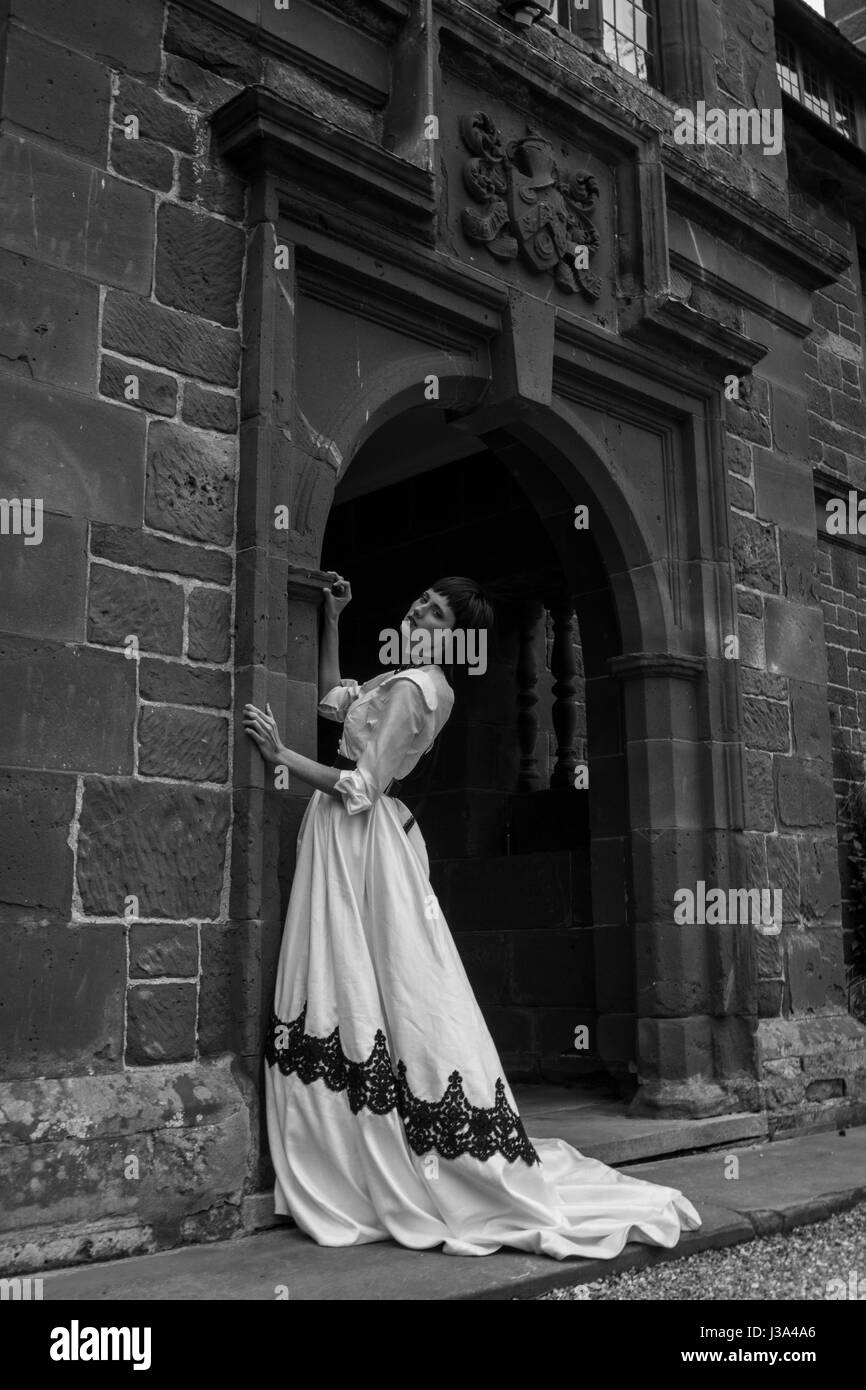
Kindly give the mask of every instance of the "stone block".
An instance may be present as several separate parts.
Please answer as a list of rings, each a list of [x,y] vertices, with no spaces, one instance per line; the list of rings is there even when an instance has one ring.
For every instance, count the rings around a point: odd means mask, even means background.
[[[572,1006],[593,1008],[595,1003],[595,975],[593,949],[593,932],[576,928],[562,931],[510,932],[513,963],[513,976],[510,1002],[526,1005],[532,1004]]]
[[[824,761],[794,757],[789,758],[777,756],[775,760],[776,793],[780,824],[792,827],[827,826],[835,823],[835,805],[830,765]]]
[[[87,0],[86,4],[69,4],[67,0],[10,0],[9,13],[49,39],[113,65],[153,78],[158,77],[160,69],[160,44],[164,13],[164,0]]]
[[[596,1050],[600,1058],[607,1064],[626,1064],[635,1060],[637,1053],[637,1019],[633,1013],[615,1014],[608,1013],[599,1015],[596,1029],[597,1035]]]
[[[232,555],[199,545],[192,545],[147,534],[139,529],[104,525],[95,522],[91,527],[91,550],[95,556],[121,564],[223,584],[230,583],[233,569]]]
[[[510,987],[511,942],[516,939],[517,933],[473,932],[456,932],[454,938],[460,956],[476,997],[481,1005],[514,1002],[526,1002],[518,998],[512,1001]]]
[[[261,60],[254,43],[227,29],[179,6],[169,4],[164,39],[164,47],[167,53],[177,54],[186,59],[225,78],[245,86],[261,80]]]
[[[229,708],[231,697],[231,677],[229,672],[207,670],[175,662],[169,662],[143,658],[139,664],[139,694],[142,699],[164,704],[211,706],[224,709]]]
[[[229,793],[210,788],[91,778],[85,782],[79,833],[77,871],[84,913],[95,916],[123,915],[125,898],[133,894],[138,900],[138,918],[214,918],[219,915],[229,819]]]
[[[105,167],[111,78],[107,68],[82,55],[45,41],[37,35],[12,26],[6,35],[4,85],[2,91],[2,114],[4,121],[33,132],[42,138],[59,142],[65,149],[94,164]]]
[[[196,153],[197,122],[193,113],[182,108],[178,103],[168,101],[153,86],[121,74],[114,104],[113,118],[116,124],[122,125],[128,116],[133,115],[138,119],[140,137],[189,154]]]
[[[763,622],[759,619],[743,616],[738,619],[736,627],[739,646],[739,659],[744,667],[762,669],[766,666],[766,658]]]
[[[800,465],[792,458],[755,447],[754,453],[757,508],[758,516],[765,521],[776,524],[783,531],[814,540],[815,526],[814,488],[811,469]]]
[[[155,291],[157,299],[166,305],[195,314],[228,327],[236,327],[245,247],[245,235],[242,229],[210,216],[199,214],[166,202],[160,209],[158,218]]]
[[[202,970],[199,1001],[199,1047],[205,1055],[231,1050],[248,1057],[255,1056],[257,1068],[264,1043],[264,1031],[273,1006],[273,989],[282,923],[255,921],[208,925],[202,928]]]
[[[0,252],[0,298],[5,306],[0,328],[0,362],[4,371],[84,392],[92,391],[97,340],[99,289],[95,284],[13,252]]]
[[[487,1006],[484,1010],[484,1016],[497,1050],[501,1054],[531,1054],[535,1048],[534,1024],[533,1011],[505,1006],[501,1007]],[[569,1037],[573,1038],[573,1027],[571,1032],[560,1030],[561,1038],[557,1036],[557,1045],[567,1046]]]
[[[103,395],[150,413],[172,416],[176,413],[178,385],[174,377],[146,369],[107,354],[102,354],[99,389]],[[128,396],[129,388],[138,393],[133,397]]]
[[[7,909],[25,908],[65,917],[71,910],[73,857],[68,839],[75,808],[76,781],[74,777],[17,770],[13,772],[0,772],[0,823],[3,827],[3,854],[0,902],[5,917]]]
[[[0,1044],[5,1078],[37,1076],[64,1076],[83,1071],[98,1073],[120,1069],[123,1032],[123,1000],[126,970],[126,949],[122,925],[7,923],[0,935],[0,951],[4,960],[0,972]]]
[[[768,879],[770,892],[782,891],[782,919],[785,924],[800,920],[800,879],[799,850],[797,838],[789,835],[778,834],[768,837],[766,842]]]
[[[794,752],[802,757],[830,760],[830,729],[826,690],[823,686],[801,681],[790,681]]]
[[[140,525],[143,505],[145,419],[134,412],[106,402],[0,373],[0,496],[43,499],[44,511],[129,526]]]
[[[4,247],[103,284],[118,286],[146,295],[150,292],[154,244],[153,196],[145,190],[55,151],[13,134],[5,134],[0,144],[0,241]]]
[[[132,978],[191,978],[198,975],[199,954],[197,928],[192,924],[168,924],[134,923],[129,927],[129,973]]]
[[[750,830],[772,831],[775,827],[775,801],[771,755],[764,753],[747,750],[745,754],[745,783],[746,823]]]
[[[820,925],[828,919],[838,919],[840,908],[839,854],[837,836],[833,834],[825,837],[809,836],[800,836],[800,848],[802,911],[807,924]]]
[[[185,386],[182,410],[183,420],[187,424],[204,429],[233,433],[238,429],[238,405],[235,396],[207,390],[194,382],[190,382]]]
[[[778,593],[780,585],[780,569],[774,527],[763,525],[749,517],[731,513],[732,554],[737,582],[751,588],[755,588],[771,593]]]
[[[566,852],[554,855],[530,854],[499,858],[453,860],[449,867],[447,894],[449,923],[453,931],[564,928],[571,925],[571,889],[569,856]]]
[[[826,680],[826,659],[822,613],[819,609],[801,606],[779,597],[768,596],[765,602],[765,624],[767,669],[771,672],[818,684]]]
[[[179,160],[178,195],[183,201],[196,203],[208,210],[239,222],[244,218],[246,199],[246,185],[234,173],[212,161],[206,163],[182,155]]]
[[[234,441],[207,439],[184,426],[158,421],[151,425],[148,436],[147,484],[144,521],[155,529],[218,545],[230,545],[233,536],[234,522],[236,451]]]
[[[815,603],[818,596],[817,571],[817,554],[814,539],[783,530],[779,536],[783,596],[795,602]]]
[[[841,930],[831,928],[824,930],[789,932],[785,944],[787,977],[792,1009],[796,1013],[830,1012],[845,1007],[846,998]]]
[[[195,1055],[196,1033],[196,985],[191,983],[134,985],[127,992],[127,1028],[126,1065],[160,1065],[191,1060]]]
[[[790,743],[789,718],[787,704],[771,701],[746,697],[743,701],[743,729],[746,743],[749,747],[763,750],[789,752]]]
[[[202,321],[195,316],[156,304],[135,295],[116,292],[106,296],[103,314],[102,335],[104,347],[224,386],[237,387],[240,355],[240,345],[237,331]]]
[[[708,1015],[673,1019],[642,1017],[638,1019],[638,1048],[642,1077],[676,1080],[692,1077],[711,1077],[713,1073],[713,1021]]]
[[[597,1020],[594,1011],[580,1008],[575,1005],[567,1007],[539,1007],[533,1010],[538,1051],[547,1057],[564,1055],[574,1059],[586,1059],[586,1051],[575,1048],[576,1028],[585,1024],[589,1029],[590,1052],[595,1053],[597,1049]]]
[[[223,590],[201,587],[193,590],[189,597],[188,652],[190,659],[218,663],[228,661],[231,635],[230,624],[230,595]]]
[[[639,1012],[648,1016],[682,1016],[701,1013],[708,1009],[710,984],[706,965],[709,927],[700,924],[686,925],[673,924],[672,920],[668,923],[635,927],[635,961],[636,995]]]
[[[773,383],[771,388],[773,434],[775,447],[780,453],[792,456],[796,459],[806,460],[809,444],[809,436],[806,403],[802,396]]]
[[[128,636],[136,637],[139,650],[160,652],[171,655],[180,655],[182,650],[184,595],[183,586],[170,580],[118,569],[106,564],[92,564],[91,569],[88,621],[88,640],[108,646],[123,646]]]
[[[201,114],[209,116],[219,107],[227,103],[242,90],[243,84],[226,80],[198,64],[171,52],[165,52],[163,82],[167,95],[189,106],[194,106]]]
[[[142,776],[166,777],[204,782],[226,782],[228,775],[228,721],[224,717],[181,708],[144,706],[140,713],[138,727],[139,751],[138,768]]]
[[[83,520],[56,516],[49,513],[42,517],[43,537],[40,545],[26,545],[23,537],[3,537],[0,543],[0,590],[3,596],[3,627],[5,632],[57,641],[83,641],[85,632],[85,602],[87,559],[87,527]]]
[[[125,130],[112,127],[109,162],[112,172],[159,192],[169,193],[173,187],[175,154],[168,147],[148,139],[127,137]]]
[[[133,766],[132,729],[135,707],[135,664],[118,654],[77,647],[60,646],[24,638],[4,637],[0,639],[0,707],[5,715],[0,722],[0,765],[115,774],[131,773]]]

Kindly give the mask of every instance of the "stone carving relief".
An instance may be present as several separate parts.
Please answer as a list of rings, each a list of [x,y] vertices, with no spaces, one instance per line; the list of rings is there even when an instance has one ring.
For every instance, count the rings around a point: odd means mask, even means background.
[[[463,142],[470,154],[464,165],[464,182],[476,205],[463,208],[462,228],[469,241],[483,245],[500,261],[519,259],[533,272],[552,274],[556,284],[566,293],[581,293],[591,301],[600,298],[603,282],[589,267],[589,260],[601,242],[591,218],[600,193],[596,179],[592,175],[564,173],[557,165],[551,142],[528,126],[526,136],[503,147],[499,131],[490,115],[478,110],[461,118],[460,129]],[[588,248],[585,258],[575,255],[580,247]]]

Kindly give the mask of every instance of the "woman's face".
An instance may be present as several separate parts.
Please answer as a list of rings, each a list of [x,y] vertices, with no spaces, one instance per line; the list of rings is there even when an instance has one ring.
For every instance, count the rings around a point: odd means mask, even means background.
[[[410,605],[403,621],[408,623],[411,631],[422,628],[432,632],[437,629],[452,629],[455,624],[454,613],[447,599],[433,590],[426,590]]]

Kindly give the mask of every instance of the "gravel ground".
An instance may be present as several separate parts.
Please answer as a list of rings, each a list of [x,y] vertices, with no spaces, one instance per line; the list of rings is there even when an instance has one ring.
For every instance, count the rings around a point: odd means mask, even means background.
[[[647,1270],[629,1272],[541,1295],[536,1301],[565,1300],[713,1300],[828,1300],[831,1296],[849,1298],[850,1283],[854,1283],[853,1296],[866,1300],[866,1203],[790,1234],[765,1238],[664,1263]],[[830,1283],[841,1279],[841,1288]]]

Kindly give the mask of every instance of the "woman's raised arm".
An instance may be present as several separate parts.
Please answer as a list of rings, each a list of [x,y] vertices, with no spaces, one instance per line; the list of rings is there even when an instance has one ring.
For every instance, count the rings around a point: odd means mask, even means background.
[[[334,572],[329,572],[333,577],[332,585],[324,590],[324,607],[319,649],[318,693],[320,700],[330,691],[340,684],[339,649],[339,617],[342,610],[352,599],[350,583]]]

